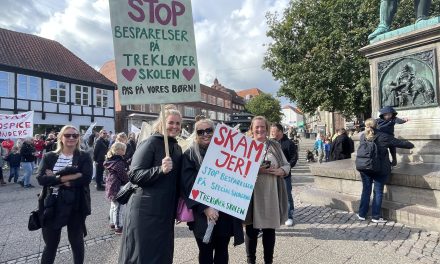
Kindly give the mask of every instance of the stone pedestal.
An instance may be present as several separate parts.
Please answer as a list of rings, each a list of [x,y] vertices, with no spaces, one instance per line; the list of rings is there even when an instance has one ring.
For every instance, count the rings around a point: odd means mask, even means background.
[[[361,49],[368,59],[370,63],[372,103],[372,116],[377,118],[379,109],[387,105],[393,106],[399,112],[398,117],[406,117],[411,120],[405,124],[395,126],[395,136],[409,140],[415,144],[415,148],[411,150],[398,149],[398,166],[393,171],[385,190],[383,205],[383,214],[386,218],[414,226],[430,230],[440,231],[440,144],[439,69],[438,65],[440,57],[440,23],[435,25],[379,41]],[[311,165],[311,171],[315,178],[315,182],[313,188],[301,194],[301,200],[308,203],[357,212],[359,206],[362,184],[359,173],[355,170],[354,159],[354,154],[352,160],[347,160]]]

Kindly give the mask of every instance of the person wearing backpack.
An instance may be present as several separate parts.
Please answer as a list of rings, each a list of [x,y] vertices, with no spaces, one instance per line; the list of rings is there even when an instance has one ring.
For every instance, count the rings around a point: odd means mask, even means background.
[[[356,169],[360,172],[363,186],[362,191],[358,215],[358,219],[362,221],[365,220],[369,209],[370,198],[374,182],[374,189],[372,207],[372,222],[377,223],[387,223],[386,219],[382,218],[381,213],[381,209],[384,185],[388,181],[391,171],[391,164],[388,151],[389,147],[411,149],[415,146],[410,142],[397,139],[390,135],[377,130],[377,124],[376,120],[370,118],[365,123],[365,132],[360,139],[360,145],[357,152],[356,162]]]

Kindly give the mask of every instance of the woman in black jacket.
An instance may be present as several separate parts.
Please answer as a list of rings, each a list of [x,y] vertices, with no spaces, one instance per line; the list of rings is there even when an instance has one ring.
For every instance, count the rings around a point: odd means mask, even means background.
[[[41,199],[49,201],[51,193],[57,193],[56,203],[52,207],[45,205],[43,216],[42,232],[45,245],[41,260],[42,264],[54,263],[57,249],[60,239],[62,227],[67,225],[68,238],[72,249],[74,264],[80,264],[84,262],[84,237],[87,233],[85,223],[86,218],[91,212],[91,202],[89,186],[93,171],[92,161],[89,154],[80,150],[79,133],[75,127],[67,125],[63,127],[58,135],[57,150],[45,154],[39,168],[37,179],[40,185],[44,186]]]
[[[384,185],[389,178],[391,171],[391,164],[388,151],[390,147],[410,149],[414,147],[412,143],[394,138],[393,136],[376,130],[376,121],[373,119],[368,119],[365,123],[365,133],[361,136],[360,140],[372,141],[376,144],[378,152],[377,158],[378,156],[380,167],[380,172],[374,174],[370,173],[360,172],[362,180],[363,186],[358,216],[359,220],[365,220],[369,209],[370,198],[374,181],[374,188],[372,208],[372,222],[377,223],[386,223],[387,221],[381,217],[381,209]]]
[[[193,210],[194,222],[188,223],[189,227],[194,233],[199,250],[199,264],[221,264],[228,263],[229,256],[228,253],[228,246],[231,236],[234,236],[234,246],[244,243],[244,238],[242,224],[241,220],[210,207],[192,200],[188,198],[193,186],[202,162],[214,132],[214,123],[208,119],[203,119],[195,123],[196,138],[188,150],[184,153],[182,161],[182,191],[187,207]],[[208,221],[215,221],[215,226],[211,236],[211,242],[206,244],[202,242],[208,225]]]
[[[119,263],[130,263],[167,264],[173,262],[174,239],[174,223],[177,206],[177,193],[182,151],[175,138],[181,132],[181,113],[170,105],[165,111],[165,131],[162,127],[162,117],[153,126],[154,134],[140,144],[133,157],[129,174],[129,181],[139,186],[135,193],[131,196],[127,204],[119,258]],[[166,157],[164,142],[164,132],[168,135],[170,157]]]

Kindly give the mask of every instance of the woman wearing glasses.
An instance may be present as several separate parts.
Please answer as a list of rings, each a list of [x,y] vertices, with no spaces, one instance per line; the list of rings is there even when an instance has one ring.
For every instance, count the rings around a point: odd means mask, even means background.
[[[189,149],[184,153],[182,161],[182,188],[183,196],[188,207],[193,210],[194,222],[188,223],[189,227],[194,233],[199,250],[199,263],[204,264],[212,263],[219,264],[228,263],[228,246],[231,236],[234,236],[234,245],[236,246],[244,242],[242,225],[242,221],[234,217],[218,211],[215,209],[195,201],[188,198],[192,188],[214,132],[214,123],[208,119],[203,119],[195,123],[196,136]],[[215,221],[215,226],[211,236],[211,241],[206,244],[202,242],[208,225],[208,221]]]
[[[79,131],[73,126],[67,125],[63,127],[58,135],[57,144],[57,149],[45,154],[40,164],[37,179],[39,184],[43,186],[43,191],[40,198],[46,202],[45,204],[42,228],[42,233],[45,244],[41,260],[43,264],[54,263],[58,245],[60,241],[61,231],[62,227],[67,225],[67,229],[68,237],[72,251],[75,264],[79,264],[84,262],[84,237],[87,233],[85,223],[85,219],[91,212],[91,202],[89,186],[91,180],[93,169],[92,161],[89,154],[80,150],[80,146]],[[49,201],[56,195],[56,204],[51,207]]]
[[[139,145],[133,157],[129,174],[130,182],[139,186],[129,200],[127,204],[119,258],[119,263],[128,263],[171,264],[173,260],[174,240],[174,223],[177,206],[178,177],[180,177],[182,151],[175,138],[181,132],[181,113],[172,105],[165,107],[165,131],[162,127],[163,121],[160,117],[153,126],[154,134]],[[164,133],[167,133],[169,145],[169,157],[165,156]]]

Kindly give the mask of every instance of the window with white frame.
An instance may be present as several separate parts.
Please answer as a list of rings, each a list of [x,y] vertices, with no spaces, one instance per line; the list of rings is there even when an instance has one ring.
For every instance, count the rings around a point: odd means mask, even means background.
[[[208,118],[208,111],[205,109],[201,109],[201,114],[206,118]]]
[[[96,93],[96,106],[98,107],[107,108],[108,106],[109,95],[109,91],[104,89],[97,88],[95,89]]]
[[[41,98],[41,79],[37,77],[19,74],[18,73],[17,80],[17,89],[18,93],[17,97],[19,98],[31,100],[40,100]]]
[[[10,83],[11,82],[10,73],[2,71],[0,71],[0,96],[3,97],[9,97]]]
[[[225,108],[231,109],[231,101],[229,100],[225,100]]]
[[[184,109],[184,116],[189,117],[195,117],[195,109],[193,107],[189,107],[185,106]]]
[[[89,106],[89,97],[90,87],[85,86],[75,85],[75,103],[76,105]]]
[[[216,119],[216,112],[214,111],[208,111],[209,117],[209,119],[214,120]]]
[[[226,120],[224,118],[224,113],[220,112],[218,112],[217,115],[217,119],[221,121],[222,121]]]
[[[160,111],[160,105],[156,104],[150,104],[149,107],[149,112],[152,113],[159,113]]]
[[[216,97],[212,95],[208,95],[208,103],[211,104],[216,105]]]
[[[225,121],[231,121],[230,114],[226,113],[225,114]]]
[[[50,100],[51,102],[60,103],[65,103],[68,101],[67,94],[67,85],[66,83],[52,80],[49,81]]]
[[[201,93],[201,101],[205,103],[207,102],[207,96],[208,98],[207,94],[203,93]]]
[[[127,105],[127,110],[135,111],[144,112],[145,112],[146,107],[145,106],[144,104],[140,105]]]
[[[217,98],[217,105],[221,107],[224,107],[224,99],[222,98]]]

